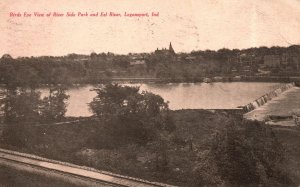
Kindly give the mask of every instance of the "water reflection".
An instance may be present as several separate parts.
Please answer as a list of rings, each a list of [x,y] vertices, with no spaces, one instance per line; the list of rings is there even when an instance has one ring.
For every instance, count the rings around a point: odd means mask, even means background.
[[[169,101],[169,107],[174,110],[179,109],[232,109],[246,104],[253,100],[276,88],[281,84],[277,83],[270,83],[236,82],[220,83],[181,83],[159,84],[127,84],[125,85],[139,86],[141,91],[149,91],[162,96],[167,101]],[[67,92],[70,96],[66,116],[87,116],[91,115],[87,103],[91,102],[96,95],[95,91],[89,91],[97,86],[94,85],[85,85],[83,86],[70,88]]]

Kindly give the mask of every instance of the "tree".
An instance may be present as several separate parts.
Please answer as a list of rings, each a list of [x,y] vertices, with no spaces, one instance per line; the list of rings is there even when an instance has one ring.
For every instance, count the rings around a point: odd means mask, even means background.
[[[168,113],[169,109],[167,103],[159,96],[152,93],[146,92],[139,93],[139,88],[135,87],[123,86],[116,84],[107,84],[101,88],[95,89],[97,95],[89,105],[92,112],[105,123],[105,127],[109,134],[114,137],[116,142],[123,143],[129,142],[142,143],[146,143],[159,137],[162,132],[172,132],[175,127]]]
[[[59,84],[70,84],[71,80],[71,78],[68,73],[68,69],[65,67],[60,67],[56,68],[53,68],[50,75],[50,82],[48,82],[48,83],[56,85]]]
[[[49,92],[49,96],[43,98],[41,108],[41,113],[40,111],[43,120],[48,121],[55,121],[60,120],[64,117],[67,110],[66,108],[67,106],[66,100],[67,101],[69,97],[70,96],[66,94],[66,89],[60,86],[54,86],[56,87],[51,87]]]
[[[27,86],[32,89],[36,89],[34,88],[38,87],[40,79],[38,76],[38,72],[33,68],[27,65],[24,65],[19,67],[18,73],[16,77],[18,84],[24,86],[22,87],[27,87]]]
[[[28,123],[34,123],[38,121],[40,101],[40,92],[38,92],[33,90],[29,90],[22,88],[18,88],[20,89],[14,88],[16,89],[7,89],[6,92],[0,102],[1,107],[2,105],[2,110],[4,114],[4,121],[7,125],[8,124],[19,122]]]
[[[13,89],[8,87],[6,91],[2,91],[0,95],[0,113],[2,113],[4,117],[3,121],[5,125],[3,131],[3,140],[10,145],[22,147],[27,145],[28,136],[32,136],[31,126],[37,124],[37,123],[61,120],[63,118],[66,111],[66,101],[68,98],[63,88],[57,87],[53,88],[49,97],[41,98],[41,93],[33,89],[19,88],[15,88]]]
[[[17,71],[15,67],[13,66],[12,62],[3,61],[5,62],[1,64],[0,65],[0,79],[1,83],[5,84],[9,87],[16,87],[18,83],[16,78],[17,76]]]
[[[195,180],[198,185],[222,183],[226,183],[226,186],[274,186],[291,185],[292,182],[285,168],[286,157],[284,148],[276,138],[271,128],[265,126],[257,122],[238,122],[228,121],[225,127],[215,134],[210,144],[210,148],[200,160],[199,165],[195,169],[196,173]]]
[[[41,103],[40,100],[40,92],[37,92],[32,89],[30,90],[22,88],[17,88],[13,89],[9,87],[4,94],[2,99],[0,101],[1,110],[4,116],[4,121],[3,119],[4,125],[2,136],[3,134],[3,140],[9,144],[14,146],[18,146],[22,147],[25,146],[27,140],[26,135],[26,131],[28,130],[28,126],[39,122],[39,108]]]
[[[1,57],[0,62],[14,61],[13,60],[13,59],[10,54],[5,54]]]
[[[129,58],[127,56],[121,55],[119,56],[115,56],[112,62],[114,65],[122,68],[126,68],[125,69],[129,67],[130,63]]]

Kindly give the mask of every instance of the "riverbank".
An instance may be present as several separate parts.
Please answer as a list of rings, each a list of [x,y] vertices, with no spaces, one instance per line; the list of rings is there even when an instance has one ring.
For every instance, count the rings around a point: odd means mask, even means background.
[[[296,86],[300,86],[300,77],[274,76],[230,76],[224,75],[226,76],[215,76],[203,77],[199,77],[192,79],[173,78],[173,79],[164,78],[148,77],[118,77],[104,78],[95,82],[96,81],[86,81],[62,83],[57,83],[56,85],[72,86],[76,87],[77,86],[88,85],[86,84],[94,85],[112,83],[130,84],[141,83],[156,83],[160,84],[169,83],[203,83],[226,82],[257,82],[284,83],[295,82]],[[52,84],[43,83],[36,86],[37,87],[54,86]],[[6,85],[0,82],[0,87],[5,87]],[[29,86],[25,85],[14,83],[18,86]]]
[[[206,83],[217,82],[278,82],[285,83],[294,82],[298,85],[300,85],[300,77],[296,77],[278,76],[242,76],[244,75],[238,76],[228,76],[224,75],[226,76],[218,76],[200,77],[193,79],[173,79],[151,78],[111,78],[110,80],[106,80],[106,82],[111,80],[112,81],[120,82],[139,83],[147,83],[151,82],[158,83],[193,83],[202,82]]]
[[[198,162],[197,155],[205,151],[212,136],[218,129],[223,128],[226,121],[233,120],[238,122],[242,120],[242,115],[233,111],[220,110],[179,110],[170,112],[176,126],[176,130],[172,139],[170,147],[167,151],[168,157],[168,169],[163,171],[157,169],[154,163],[156,162],[155,158],[156,151],[151,144],[142,146],[136,144],[132,144],[115,148],[109,147],[110,142],[104,134],[98,134],[97,130],[104,124],[100,124],[96,119],[74,121],[73,123],[54,125],[46,125],[27,128],[21,134],[26,140],[22,146],[10,145],[10,142],[1,141],[1,147],[42,156],[47,158],[69,162],[80,165],[84,165],[98,169],[154,181],[177,185],[181,186],[185,186],[190,183],[194,174],[192,169]],[[300,183],[300,164],[300,147],[298,143],[300,140],[299,130],[295,128],[276,128],[274,132],[278,140],[285,143],[290,157],[288,168],[292,173],[294,181]]]

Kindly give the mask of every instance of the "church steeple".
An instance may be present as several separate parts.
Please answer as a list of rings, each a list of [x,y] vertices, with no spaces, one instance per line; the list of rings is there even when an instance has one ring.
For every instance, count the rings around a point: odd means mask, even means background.
[[[172,43],[170,42],[168,50],[166,47],[165,47],[161,49],[158,49],[158,47],[155,51],[156,54],[165,55],[175,56],[176,55],[174,50],[172,46]]]
[[[169,52],[174,53],[175,53],[175,52],[172,46],[171,42],[170,41],[169,48]]]

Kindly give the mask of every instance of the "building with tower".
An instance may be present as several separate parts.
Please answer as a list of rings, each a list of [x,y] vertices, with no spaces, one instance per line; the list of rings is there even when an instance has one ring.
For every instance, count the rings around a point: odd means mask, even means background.
[[[155,51],[155,54],[160,55],[169,55],[167,56],[171,55],[169,56],[175,56],[176,54],[172,46],[172,43],[170,42],[168,50],[167,48],[158,49],[158,47]]]

